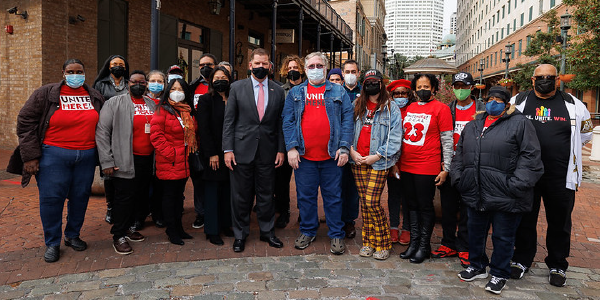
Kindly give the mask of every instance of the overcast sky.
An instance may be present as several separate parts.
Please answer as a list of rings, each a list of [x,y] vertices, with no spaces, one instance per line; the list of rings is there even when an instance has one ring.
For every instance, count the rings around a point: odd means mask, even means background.
[[[450,17],[453,12],[456,12],[457,8],[457,0],[444,0],[444,16],[443,31],[443,35],[449,33],[450,27],[449,29],[450,23]]]

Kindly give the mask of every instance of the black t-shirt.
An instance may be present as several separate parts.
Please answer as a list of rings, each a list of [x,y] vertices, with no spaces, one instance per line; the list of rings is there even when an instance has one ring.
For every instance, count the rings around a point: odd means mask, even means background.
[[[565,178],[567,172],[570,153],[570,148],[571,130],[569,114],[564,99],[558,90],[554,97],[546,99],[539,99],[533,92],[529,93],[524,109],[523,114],[531,120],[536,130],[541,147],[541,156],[545,171],[543,177],[552,178]]]

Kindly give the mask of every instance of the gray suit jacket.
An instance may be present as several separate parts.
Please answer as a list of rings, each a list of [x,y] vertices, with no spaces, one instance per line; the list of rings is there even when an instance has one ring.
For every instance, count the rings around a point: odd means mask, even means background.
[[[277,152],[285,152],[285,147],[282,129],[282,122],[281,115],[285,101],[284,90],[273,81],[268,80],[268,102],[263,119],[259,120],[251,78],[232,83],[225,111],[223,130],[223,139],[222,144],[223,150],[233,150],[237,163],[248,164],[253,163],[258,154],[259,159],[258,164],[274,164]]]

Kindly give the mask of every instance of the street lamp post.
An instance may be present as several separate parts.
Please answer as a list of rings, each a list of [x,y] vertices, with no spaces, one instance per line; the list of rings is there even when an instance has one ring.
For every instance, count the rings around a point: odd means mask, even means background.
[[[386,59],[387,51],[387,46],[388,45],[384,44],[382,46],[382,52],[381,52],[383,56],[383,75],[385,76]]]
[[[509,42],[505,47],[505,59],[502,61],[506,63],[505,75],[504,78],[508,78],[509,70],[510,56],[512,51],[512,46]]]
[[[394,74],[397,70],[396,69],[392,69],[392,66],[395,62],[395,58],[394,54],[395,50],[393,49],[391,49],[390,52],[391,52],[390,67],[390,78],[391,76],[394,80],[395,78]]]
[[[568,38],[568,31],[571,27],[570,20],[571,16],[567,10],[565,14],[561,16],[560,24],[562,41],[561,65],[560,72],[561,75],[564,75],[566,70],[566,50]],[[560,86],[560,90],[564,92],[564,83],[561,79]]]
[[[478,71],[480,71],[480,75],[479,84],[481,85],[483,81],[483,74],[485,63],[485,59],[481,58],[483,59],[480,59],[480,62]],[[482,89],[479,89],[479,100],[481,101],[483,100],[482,95]]]

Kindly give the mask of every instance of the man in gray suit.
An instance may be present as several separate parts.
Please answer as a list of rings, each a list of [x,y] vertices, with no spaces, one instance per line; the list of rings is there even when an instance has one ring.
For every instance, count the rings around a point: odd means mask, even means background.
[[[268,242],[271,247],[279,248],[283,247],[283,243],[274,235],[274,211],[273,200],[275,176],[275,168],[280,167],[284,161],[284,154],[285,148],[282,130],[281,115],[285,99],[284,92],[280,86],[267,78],[271,67],[268,53],[263,48],[258,48],[251,53],[249,67],[252,72],[252,77],[235,82],[231,86],[225,112],[223,132],[223,147],[225,164],[230,169],[231,187],[231,199],[233,227],[235,238],[233,249],[236,253],[244,251],[246,238],[249,234],[250,215],[255,195],[256,197],[256,210],[260,231],[260,241]]]

